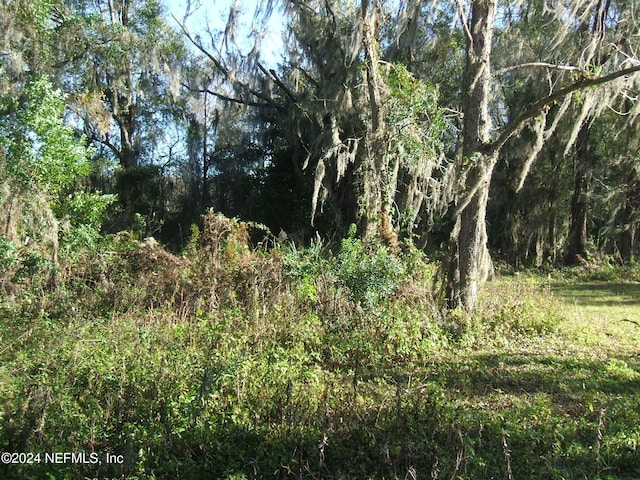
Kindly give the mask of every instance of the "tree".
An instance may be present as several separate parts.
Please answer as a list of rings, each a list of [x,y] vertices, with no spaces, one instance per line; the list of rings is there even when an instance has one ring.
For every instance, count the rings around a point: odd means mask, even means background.
[[[87,184],[91,167],[88,158],[90,151],[87,147],[85,138],[79,137],[73,128],[65,123],[67,95],[55,87],[51,78],[59,71],[59,61],[66,61],[67,57],[58,55],[56,47],[60,34],[57,29],[60,20],[57,14],[61,5],[53,0],[4,2],[0,11],[0,23],[5,34],[2,47],[3,62],[0,67],[0,212],[1,234],[10,241],[48,249],[54,263],[57,258],[59,236],[62,229],[64,244],[86,245],[95,241],[98,235],[104,210],[115,198],[91,191]]]
[[[492,268],[487,246],[487,239],[485,218],[491,177],[497,156],[497,149],[485,149],[489,143],[492,125],[489,115],[489,106],[491,83],[491,57],[495,17],[498,3],[493,0],[475,0],[472,4],[470,21],[464,23],[467,36],[467,46],[466,61],[463,84],[463,103],[464,118],[462,130],[462,156],[468,167],[466,174],[462,204],[458,209],[456,229],[456,245],[455,260],[457,264],[449,300],[452,306],[472,309],[475,305],[478,293],[478,283],[487,279]]]
[[[182,37],[165,23],[162,5],[158,0],[99,0],[95,2],[76,0],[59,4],[55,11],[56,23],[54,49],[58,65],[57,82],[69,96],[73,122],[84,127],[84,133],[94,147],[93,165],[102,165],[102,187],[118,194],[118,204],[109,210],[104,226],[111,230],[138,228],[146,235],[157,233],[171,208],[165,173],[177,160],[176,145],[184,134],[183,122],[185,107],[180,88],[179,75],[186,53]]]
[[[597,232],[597,238],[606,253],[611,254],[623,264],[629,264],[637,258],[638,230],[640,223],[640,138],[638,126],[638,116],[628,109],[635,106],[627,100],[623,100],[614,111],[600,117],[593,126],[591,134],[594,138],[593,153],[600,160],[598,168],[594,171],[595,183],[600,187],[594,196],[597,203],[591,208],[601,214],[598,219],[605,225]]]
[[[49,0],[36,0],[32,1],[20,0],[1,0],[0,5],[0,25],[3,35],[0,39],[0,94],[10,93],[17,97],[21,95],[30,78],[52,72],[54,61],[53,57],[54,51],[53,45],[55,37],[55,32],[51,27],[51,15],[53,6],[56,2]]]
[[[511,138],[502,150],[493,176],[487,214],[489,243],[491,251],[501,252],[502,258],[517,268],[525,265],[541,267],[545,263],[554,264],[559,261],[567,238],[574,173],[571,159],[564,155],[564,147],[561,128],[547,140],[536,161],[530,168],[525,181],[521,183],[521,170],[535,144],[535,132],[529,127],[525,127],[519,136]]]
[[[573,144],[586,116],[599,114],[618,93],[627,89],[637,76],[640,65],[624,48],[624,43],[610,45],[608,59],[594,70],[592,65],[593,53],[577,58],[567,57],[563,65],[543,61],[529,62],[513,66],[503,72],[526,68],[544,68],[561,73],[552,79],[550,92],[534,101],[518,116],[512,119],[493,134],[494,126],[488,111],[493,91],[499,90],[495,84],[496,74],[491,72],[491,60],[495,50],[494,35],[498,5],[497,0],[472,0],[468,19],[459,3],[462,26],[467,37],[466,63],[462,90],[464,115],[462,134],[462,155],[465,177],[460,203],[457,209],[457,227],[454,233],[455,249],[452,290],[449,299],[451,306],[472,310],[476,303],[479,283],[485,280],[490,271],[490,258],[487,247],[486,212],[490,182],[498,153],[508,139],[532,121],[545,122],[552,106],[561,101],[570,101],[572,93],[581,92],[585,99],[568,144]],[[575,41],[575,34],[570,28],[578,15],[583,14],[588,5],[578,4],[572,12],[566,12],[559,7],[555,14],[562,18],[561,31],[552,41],[559,44],[571,37]],[[581,38],[588,52],[595,52],[602,47],[603,30]],[[599,4],[594,18],[602,22],[608,21]],[[567,81],[565,70],[571,71],[575,74]],[[609,87],[601,90],[589,88],[602,85]],[[542,144],[546,130],[541,128]],[[539,150],[530,159],[535,159]],[[526,14],[537,14],[535,10]]]
[[[3,120],[0,129],[0,171],[3,175],[0,203],[0,217],[3,227],[2,235],[12,241],[28,244],[32,241],[49,249],[52,261],[56,263],[58,250],[59,222],[65,222],[65,242],[77,246],[91,244],[96,240],[101,224],[101,216],[113,197],[87,191],[86,184],[90,170],[89,157],[90,151],[86,146],[85,139],[77,138],[73,129],[63,123],[63,113],[65,109],[64,95],[45,78],[41,77],[30,81],[25,87],[23,96],[19,99],[7,94],[0,97],[0,114]]]
[[[442,117],[437,107],[437,89],[419,81],[401,65],[391,64],[383,59],[384,50],[381,45],[383,19],[389,18],[387,7],[378,1],[342,2],[299,1],[286,4],[289,27],[284,61],[278,72],[266,69],[256,57],[239,65],[235,54],[224,58],[206,48],[187,32],[192,41],[208,58],[220,81],[215,89],[190,86],[191,90],[206,90],[220,101],[244,105],[253,109],[256,129],[264,128],[261,142],[270,166],[265,173],[282,173],[289,168],[288,178],[296,183],[295,190],[311,200],[311,223],[313,227],[346,233],[350,224],[357,223],[362,237],[379,238],[396,247],[400,219],[410,232],[435,183],[430,181],[431,173],[443,158],[439,149],[439,136],[444,127]],[[284,161],[285,150],[288,166],[272,163]]]
[[[438,94],[437,89],[415,78],[404,66],[386,61],[381,43],[383,19],[390,17],[386,6],[382,2],[362,0],[359,6],[336,2],[329,18],[339,18],[348,25],[348,29],[324,28],[301,28],[297,33],[299,41],[326,31],[325,36],[302,44],[316,46],[311,58],[323,58],[319,51],[329,40],[338,46],[330,49],[344,57],[315,67],[322,76],[314,83],[326,89],[328,84],[337,99],[324,104],[325,133],[315,143],[317,150],[314,184],[313,209],[329,196],[333,184],[341,185],[350,192],[357,205],[353,212],[361,234],[366,239],[380,239],[394,249],[398,249],[398,235],[401,222],[410,233],[423,206],[431,201],[430,210],[435,212],[441,192],[432,192],[437,184],[431,181],[432,173],[442,165],[443,159],[440,138],[444,129],[444,122],[437,104]],[[314,18],[312,14],[305,10],[305,16]],[[299,20],[301,26],[310,19]],[[335,69],[341,69],[341,75],[336,75]]]
[[[180,109],[179,96],[179,73],[185,53],[184,45],[179,35],[168,27],[162,16],[162,5],[156,0],[101,0],[93,3],[79,0],[69,4],[68,8],[61,13],[62,21],[59,30],[66,32],[61,38],[59,48],[70,52],[74,62],[67,65],[67,89],[74,92],[78,110],[84,121],[87,134],[97,147],[105,147],[125,170],[150,163],[155,149],[166,141],[162,132]]]
[[[633,2],[573,2],[569,5],[537,1],[500,3],[496,0],[473,0],[433,8],[415,0],[404,7],[397,20],[391,20],[391,5],[376,1],[346,2],[315,2],[310,0],[287,3],[286,12],[290,20],[289,55],[279,71],[265,69],[256,58],[246,61],[255,74],[239,70],[194,41],[231,88],[211,93],[220,99],[275,113],[270,119],[287,127],[281,131],[287,144],[300,143],[303,160],[295,156],[294,171],[312,171],[312,220],[328,206],[335,216],[334,227],[338,231],[355,220],[363,237],[379,236],[393,244],[402,215],[415,219],[416,206],[423,218],[434,218],[446,199],[451,205],[456,224],[452,236],[453,248],[449,303],[453,307],[474,309],[479,285],[492,273],[486,224],[487,206],[494,170],[504,146],[519,134],[528,155],[515,163],[510,174],[520,191],[534,162],[555,135],[554,149],[565,154],[582,145],[579,132],[635,83],[640,69],[631,35],[637,24],[620,19],[633,18]],[[450,114],[447,132],[439,126],[446,118],[436,101],[415,102],[417,95],[405,96],[405,92],[429,92],[430,76],[443,80]],[[444,56],[452,57],[440,69],[421,66],[419,60]],[[455,151],[455,157],[444,161],[440,152]],[[409,161],[418,151],[423,155],[420,162]],[[459,27],[444,25],[455,16]],[[521,96],[527,99],[517,104],[508,98]],[[414,114],[420,104],[421,115]]]

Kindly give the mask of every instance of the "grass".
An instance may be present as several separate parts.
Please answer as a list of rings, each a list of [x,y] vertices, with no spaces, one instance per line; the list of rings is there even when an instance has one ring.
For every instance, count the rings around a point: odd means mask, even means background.
[[[45,453],[72,451],[123,456],[123,463],[0,465],[0,477],[10,479],[162,479],[166,478],[279,479],[631,479],[640,476],[640,346],[636,321],[640,312],[636,282],[525,274],[501,277],[483,287],[481,307],[472,315],[454,311],[441,318],[430,293],[434,268],[410,251],[390,276],[385,266],[399,261],[383,250],[371,251],[351,238],[337,255],[328,255],[319,245],[307,250],[278,248],[269,253],[249,251],[244,244],[243,226],[215,216],[183,257],[172,256],[155,245],[115,238],[105,253],[78,262],[55,288],[37,283],[37,276],[19,283],[3,284],[13,298],[0,303],[0,451]]]
[[[429,375],[442,389],[450,405],[461,412],[462,437],[474,445],[491,443],[493,469],[487,464],[484,468],[477,448],[473,449],[474,462],[464,463],[467,471],[458,478],[486,478],[491,474],[509,478],[638,478],[640,474],[640,328],[634,319],[640,318],[640,284],[632,282],[571,281],[524,275],[504,277],[484,286],[484,309],[491,309],[492,299],[498,298],[498,304],[505,301],[504,291],[511,291],[507,298],[523,299],[522,287],[536,285],[542,296],[536,298],[536,305],[545,304],[560,313],[552,333],[543,335],[497,336],[483,337],[462,349],[444,349],[432,358]],[[502,459],[499,451],[501,435],[505,441]],[[497,473],[496,463],[502,461],[502,473]]]
[[[551,288],[556,298],[563,303],[568,321],[561,327],[567,336],[574,336],[577,342],[581,342],[604,355],[619,355],[624,353],[632,355],[640,350],[640,283],[632,281],[593,282],[577,281],[554,282]]]

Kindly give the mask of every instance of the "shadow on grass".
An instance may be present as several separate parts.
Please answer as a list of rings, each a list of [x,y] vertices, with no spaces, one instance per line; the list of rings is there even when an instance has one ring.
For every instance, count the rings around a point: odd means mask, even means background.
[[[557,295],[571,302],[575,301],[582,306],[590,306],[613,307],[624,305],[625,306],[636,306],[640,308],[640,283],[632,282],[616,282],[614,283],[592,282],[586,283],[575,283],[571,284],[563,283],[556,283],[552,285],[552,291]]]
[[[472,432],[474,423],[479,424],[486,440],[494,443],[493,457],[500,458],[496,447],[502,435],[508,443],[516,478],[637,478],[640,465],[640,360],[637,356],[605,361],[593,361],[549,355],[480,354],[443,365],[434,365],[433,380],[438,382],[453,402],[459,402],[466,410],[460,417],[469,422],[468,426]]]
[[[535,479],[589,478],[630,479],[640,464],[640,360],[636,357],[598,361],[548,355],[517,355],[497,353],[471,354],[467,352],[457,357],[453,353],[405,376],[397,372],[363,379],[355,391],[348,375],[339,383],[327,384],[323,398],[307,415],[306,425],[299,425],[284,413],[266,420],[253,416],[250,423],[238,424],[231,416],[221,422],[219,412],[206,412],[187,431],[174,429],[175,425],[158,425],[158,435],[147,445],[135,471],[102,470],[100,477],[113,476],[118,478],[251,479],[307,479],[502,478]],[[59,479],[92,478],[90,470],[74,471],[72,466],[39,465],[31,469],[24,466],[4,470],[4,478],[48,478]]]
[[[629,357],[625,359],[607,362],[549,356],[538,356],[506,354],[487,354],[474,357],[474,363],[477,368],[475,372],[471,371],[466,375],[454,367],[449,377],[454,383],[457,376],[459,382],[466,376],[475,387],[472,393],[476,393],[498,390],[515,394],[522,393],[546,393],[551,395],[573,393],[583,395],[593,393],[599,393],[609,395],[631,394],[640,393],[640,363],[637,358]]]

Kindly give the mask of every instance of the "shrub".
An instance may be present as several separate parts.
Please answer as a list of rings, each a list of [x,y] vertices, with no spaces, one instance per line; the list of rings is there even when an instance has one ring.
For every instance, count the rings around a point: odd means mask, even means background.
[[[398,289],[406,271],[405,267],[400,258],[393,254],[384,246],[378,243],[366,245],[356,236],[356,227],[352,224],[348,237],[342,240],[340,252],[332,266],[340,286],[346,289],[352,302],[370,313],[385,303],[390,296]]]
[[[9,270],[13,268],[18,262],[19,254],[19,250],[17,245],[13,242],[8,240],[4,235],[0,235],[0,269]]]

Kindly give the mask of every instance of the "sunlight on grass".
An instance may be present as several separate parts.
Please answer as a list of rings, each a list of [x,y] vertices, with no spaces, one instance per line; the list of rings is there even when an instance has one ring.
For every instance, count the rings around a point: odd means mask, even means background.
[[[636,282],[620,282],[608,283],[576,282],[564,281],[552,283],[552,291],[558,302],[562,303],[567,320],[562,327],[565,336],[572,337],[592,349],[601,349],[601,354],[607,355],[637,352],[640,347],[640,284]]]

